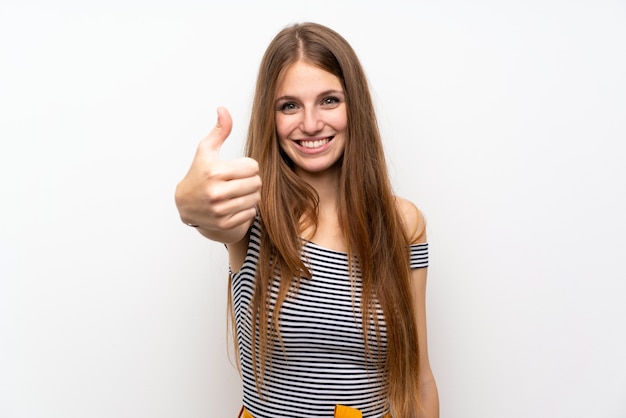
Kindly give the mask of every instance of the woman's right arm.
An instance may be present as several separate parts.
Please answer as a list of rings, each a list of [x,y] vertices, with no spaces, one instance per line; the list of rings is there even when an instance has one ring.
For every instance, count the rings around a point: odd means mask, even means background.
[[[227,244],[238,244],[246,237],[248,230],[256,215],[256,206],[260,199],[261,182],[258,163],[250,157],[227,161],[220,160],[219,153],[221,146],[230,133],[232,126],[232,120],[228,111],[224,108],[218,108],[218,122],[209,135],[200,142],[189,170],[176,187],[175,200],[182,222],[195,227],[203,235],[212,240]]]

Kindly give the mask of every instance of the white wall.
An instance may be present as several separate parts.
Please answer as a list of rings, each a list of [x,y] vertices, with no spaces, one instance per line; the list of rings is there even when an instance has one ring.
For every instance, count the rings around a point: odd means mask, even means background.
[[[286,24],[310,19],[332,26],[352,42],[370,75],[397,192],[414,201],[427,213],[432,254],[428,300],[431,354],[440,389],[442,418],[626,417],[626,240],[626,161],[621,143],[626,139],[626,4],[621,1],[513,1],[363,2],[257,2],[262,5],[206,1],[150,2],[141,0],[96,2],[5,1],[0,7],[0,186],[2,201],[0,224],[0,416],[7,418],[235,417],[241,399],[237,373],[228,361],[225,334],[226,264],[224,247],[207,241],[179,222],[173,200],[174,186],[187,169],[198,141],[213,127],[217,105],[229,106],[236,125],[223,156],[239,156],[243,143],[256,69],[267,42]]]

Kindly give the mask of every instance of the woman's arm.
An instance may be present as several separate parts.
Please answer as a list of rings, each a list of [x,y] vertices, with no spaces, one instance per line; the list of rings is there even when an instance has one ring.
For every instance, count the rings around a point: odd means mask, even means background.
[[[411,270],[410,283],[419,343],[419,361],[421,396],[423,404],[423,418],[439,418],[439,401],[437,385],[430,365],[428,353],[426,310],[426,298],[427,268],[419,268]],[[425,220],[422,214],[412,202],[398,198],[398,203],[411,244],[427,243]]]
[[[438,391],[433,373],[429,362],[427,340],[426,311],[425,307],[426,291],[427,268],[412,269],[411,278],[411,288],[415,312],[418,336],[419,346],[421,398],[424,406],[423,418],[439,418],[439,406]]]

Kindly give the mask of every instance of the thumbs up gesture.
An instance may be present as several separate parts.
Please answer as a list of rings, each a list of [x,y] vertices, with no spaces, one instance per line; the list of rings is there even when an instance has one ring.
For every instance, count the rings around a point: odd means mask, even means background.
[[[258,163],[250,158],[243,158],[227,161],[221,160],[219,154],[222,145],[232,130],[232,119],[227,109],[220,107],[218,111],[218,121],[210,133],[200,142],[189,170],[176,187],[175,200],[182,221],[198,228],[201,233],[211,239],[228,244],[240,241],[244,237],[256,214],[256,206],[260,199],[261,182]]]

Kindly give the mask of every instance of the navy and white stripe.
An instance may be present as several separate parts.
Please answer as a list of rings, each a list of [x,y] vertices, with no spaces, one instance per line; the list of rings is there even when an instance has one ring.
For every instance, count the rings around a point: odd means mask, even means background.
[[[251,318],[249,308],[254,288],[255,274],[259,253],[260,231],[257,219],[252,227],[248,252],[241,270],[233,275],[233,292],[236,327],[240,351],[243,382],[243,404],[255,418],[332,417],[335,404],[343,404],[360,409],[365,417],[382,417],[388,409],[384,364],[386,349],[386,331],[382,310],[378,309],[381,344],[376,344],[373,321],[368,326],[368,335],[371,335],[370,355],[366,356],[364,348],[360,304],[361,286],[359,273],[354,288],[349,278],[347,254],[322,247],[304,240],[302,258],[312,274],[312,279],[303,279],[297,292],[288,296],[281,308],[279,321],[284,350],[278,343],[274,345],[271,363],[266,371],[264,379],[263,398],[259,397],[255,384],[251,360]],[[428,267],[428,244],[411,245],[410,268]],[[278,292],[275,285],[273,297]]]

